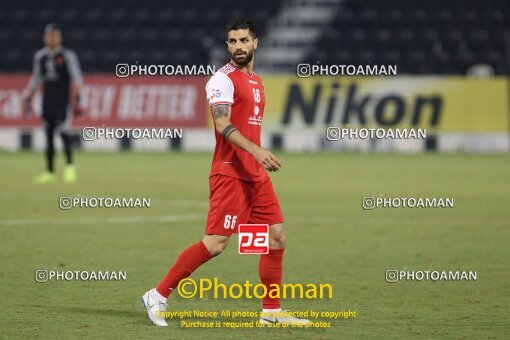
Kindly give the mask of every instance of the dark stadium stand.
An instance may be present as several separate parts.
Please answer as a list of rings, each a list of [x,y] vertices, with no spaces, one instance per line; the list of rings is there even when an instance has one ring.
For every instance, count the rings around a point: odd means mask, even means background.
[[[369,0],[344,0],[340,5],[331,25],[318,40],[306,59],[309,63],[336,64],[397,64],[399,74],[464,74],[471,65],[479,63],[490,64],[494,69],[496,74],[508,74],[510,61],[510,0],[473,1],[455,0],[448,1],[434,0],[419,1],[399,0],[388,1]]]
[[[145,64],[207,64],[210,60],[210,46],[220,46],[224,40],[224,30],[227,22],[236,17],[247,16],[255,21],[262,35],[269,19],[277,14],[284,0],[274,1],[244,0],[241,7],[236,0],[197,1],[137,0],[86,1],[76,0],[63,1],[59,0],[39,1],[2,0],[0,8],[0,72],[30,71],[34,51],[42,47],[42,30],[46,23],[56,22],[63,28],[64,44],[78,52],[84,72],[111,72],[117,63],[138,61]],[[508,74],[510,61],[510,0],[475,1],[455,0],[448,1],[434,0],[421,1],[399,0],[388,1],[372,0],[346,0],[339,3],[337,12],[329,27],[309,50],[308,55],[302,62],[330,64],[398,64],[398,74],[464,74],[472,64],[483,63],[491,65],[497,74]],[[254,8],[244,12],[238,8]]]
[[[22,1],[14,0],[3,0],[0,9],[0,72],[9,72],[30,71],[32,67],[32,59],[35,51],[42,47],[42,35],[44,26],[48,23],[55,22],[61,26],[64,38],[64,44],[78,53],[84,72],[113,72],[117,63],[138,61],[145,64],[207,64],[209,60],[209,46],[223,42],[226,24],[233,19],[240,16],[247,16],[256,22],[259,32],[263,33],[267,20],[277,11],[281,1],[242,0],[243,8],[251,8],[255,10],[245,11],[240,10],[239,2],[234,0],[199,1],[195,0],[179,1],[157,0],[114,0],[110,1],[94,0],[43,1],[35,0]]]

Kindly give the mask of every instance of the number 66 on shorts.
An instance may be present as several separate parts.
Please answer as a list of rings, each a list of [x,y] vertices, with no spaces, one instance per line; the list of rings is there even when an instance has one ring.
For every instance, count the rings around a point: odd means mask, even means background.
[[[234,229],[237,221],[237,216],[225,215],[224,224],[224,228],[227,229]]]

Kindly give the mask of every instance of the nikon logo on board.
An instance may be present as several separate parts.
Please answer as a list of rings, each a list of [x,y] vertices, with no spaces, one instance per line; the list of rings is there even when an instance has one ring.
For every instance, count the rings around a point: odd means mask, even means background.
[[[285,108],[282,118],[282,125],[289,125],[293,119],[302,120],[306,125],[323,124],[339,124],[346,125],[355,124],[363,126],[367,125],[394,126],[401,124],[407,119],[406,125],[417,126],[424,125],[434,127],[439,124],[443,107],[443,98],[439,95],[419,95],[409,99],[397,93],[390,93],[379,96],[362,91],[359,85],[354,83],[343,87],[338,83],[332,83],[329,91],[325,90],[325,85],[320,83],[313,86],[312,97],[305,97],[300,84],[295,83],[290,85]],[[342,97],[341,91],[345,92]],[[323,102],[327,103],[324,108]]]

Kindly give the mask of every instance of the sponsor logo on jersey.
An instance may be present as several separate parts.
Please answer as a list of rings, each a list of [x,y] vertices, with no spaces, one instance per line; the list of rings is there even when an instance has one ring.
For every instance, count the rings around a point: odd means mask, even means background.
[[[261,126],[262,124],[262,116],[258,117],[256,116],[252,116],[248,118],[248,124],[251,125],[256,125]]]

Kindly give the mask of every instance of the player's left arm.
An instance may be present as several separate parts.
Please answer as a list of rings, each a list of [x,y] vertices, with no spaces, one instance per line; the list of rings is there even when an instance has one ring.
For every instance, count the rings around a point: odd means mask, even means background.
[[[81,115],[83,111],[81,104],[81,98],[83,82],[82,72],[78,58],[74,51],[66,50],[66,58],[68,70],[73,87],[74,93],[75,95],[73,105],[72,103],[74,114]]]

